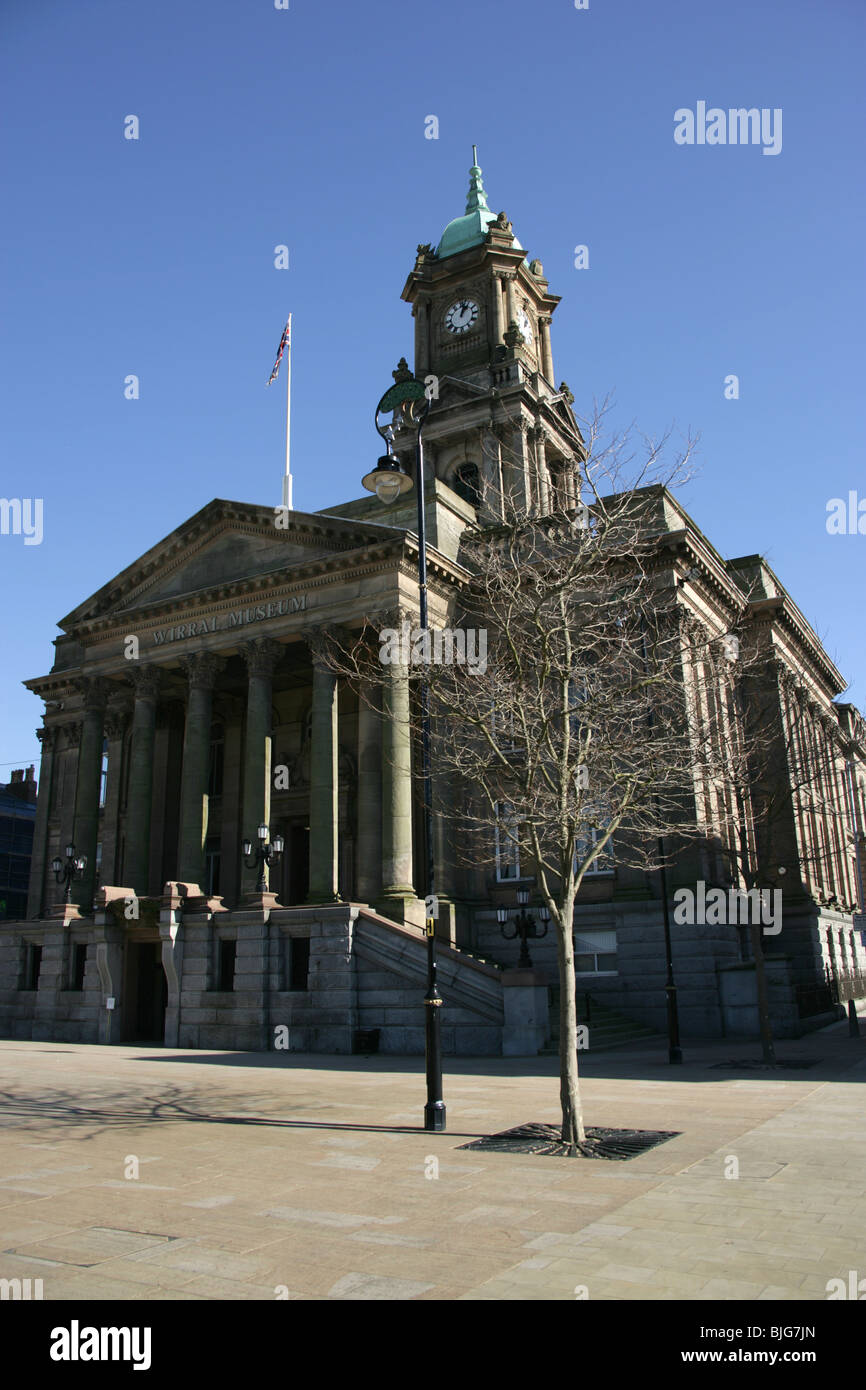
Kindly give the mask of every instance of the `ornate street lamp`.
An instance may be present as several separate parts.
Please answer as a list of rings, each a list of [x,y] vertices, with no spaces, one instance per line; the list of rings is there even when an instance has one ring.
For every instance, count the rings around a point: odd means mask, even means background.
[[[269,839],[269,827],[263,823],[257,827],[258,842],[255,848],[255,853],[252,853],[252,842],[248,839],[243,840],[243,850],[246,866],[251,869],[261,866],[256,889],[257,894],[268,891],[267,871],[272,861],[283,853],[284,845],[283,836],[278,833]]]
[[[540,908],[538,914],[543,927],[540,931],[532,914],[526,911],[529,899],[529,890],[525,888],[518,888],[517,893],[518,903],[520,910],[514,920],[514,930],[509,933],[506,929],[508,918],[508,908],[502,905],[497,908],[497,918],[503,937],[507,940],[513,940],[520,936],[521,948],[518,964],[518,969],[532,969],[532,963],[528,948],[528,939],[543,939],[546,934],[551,915],[545,905]]]
[[[416,429],[416,472],[420,630],[426,634],[428,627],[426,537],[422,430],[431,406],[431,396],[422,384],[414,379],[402,358],[394,375],[395,383],[380,399],[375,411],[375,428],[386,443],[387,454],[379,458],[375,469],[362,479],[362,485],[387,505],[412,488],[413,483],[392,450],[396,430]],[[426,893],[434,904],[433,913],[426,921],[427,953],[427,991],[425,997],[425,1038],[427,1097],[424,1113],[424,1129],[441,1133],[446,1127],[446,1108],[442,1097],[441,1000],[436,980],[435,929],[435,873],[433,846],[430,718],[427,681],[420,680],[424,842],[426,865]],[[392,423],[382,426],[379,417],[391,413]]]
[[[66,859],[65,864],[58,855],[52,860],[52,867],[57,883],[65,882],[64,904],[69,905],[72,901],[72,882],[82,877],[87,865],[87,857],[82,855],[76,856],[74,843],[70,843],[65,847]]]

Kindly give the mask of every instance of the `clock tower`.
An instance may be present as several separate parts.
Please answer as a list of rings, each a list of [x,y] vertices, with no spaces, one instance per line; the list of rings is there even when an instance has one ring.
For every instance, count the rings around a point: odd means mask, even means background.
[[[540,260],[529,261],[505,214],[490,212],[474,145],[465,215],[450,221],[436,246],[422,244],[401,296],[412,306],[415,323],[415,377],[434,387],[430,416],[424,432],[425,448],[437,477],[475,507],[481,520],[501,517],[505,497],[539,515],[576,503],[573,462],[585,452],[566,385],[555,385],[549,324],[560,298],[550,294]]]

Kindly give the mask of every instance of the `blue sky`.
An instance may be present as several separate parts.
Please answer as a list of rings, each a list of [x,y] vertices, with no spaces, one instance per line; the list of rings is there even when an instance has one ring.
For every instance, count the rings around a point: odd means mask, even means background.
[[[2,359],[0,369],[0,496],[44,499],[43,543],[0,534],[0,777],[37,758],[41,705],[19,682],[51,668],[57,620],[214,496],[277,504],[284,446],[284,391],[264,387],[287,312],[294,314],[292,461],[297,508],[312,511],[354,496],[379,450],[371,416],[399,355],[412,353],[412,315],[399,296],[419,241],[437,241],[446,222],[462,213],[475,141],[492,209],[504,211],[562,299],[552,326],[556,378],[568,380],[580,414],[614,390],[618,420],[656,436],[670,425],[700,432],[700,475],[679,496],[722,554],[764,553],[851,684],[849,699],[866,706],[863,609],[866,535],[827,535],[827,500],[866,490],[863,456],[863,243],[862,81],[866,12],[861,0],[738,0],[697,6],[693,0],[595,0],[582,12],[569,0],[358,4],[297,0],[278,12],[271,0],[4,0],[0,13]],[[674,111],[707,106],[782,109],[782,150],[674,143]],[[139,116],[140,139],[124,140],[124,117]],[[275,245],[289,246],[290,269],[274,269]],[[126,375],[140,377],[140,399],[124,399]],[[738,375],[740,399],[725,400],[724,378]],[[589,246],[589,269],[574,268],[575,245]],[[439,139],[425,139],[426,116],[438,117]]]

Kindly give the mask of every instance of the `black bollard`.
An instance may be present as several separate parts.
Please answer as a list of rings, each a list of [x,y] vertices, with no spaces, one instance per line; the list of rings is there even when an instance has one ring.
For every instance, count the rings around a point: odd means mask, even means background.
[[[859,1037],[860,1033],[859,1022],[856,1010],[856,1004],[854,999],[849,999],[848,1004],[849,1037]]]

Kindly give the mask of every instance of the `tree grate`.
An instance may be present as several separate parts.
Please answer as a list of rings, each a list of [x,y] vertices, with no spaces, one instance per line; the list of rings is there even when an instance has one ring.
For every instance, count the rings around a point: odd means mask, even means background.
[[[778,1069],[797,1070],[805,1070],[818,1065],[821,1059],[815,1058],[811,1059],[789,1060],[776,1061],[772,1063],[749,1060],[736,1060],[724,1061],[712,1064],[712,1069],[746,1070],[774,1070]]]
[[[586,1127],[586,1142],[576,1146],[577,1152],[570,1153],[569,1146],[562,1141],[560,1127],[548,1124],[530,1123],[480,1139],[459,1147],[463,1149],[534,1155],[583,1157],[593,1159],[628,1160],[680,1134],[680,1131],[649,1131]]]

